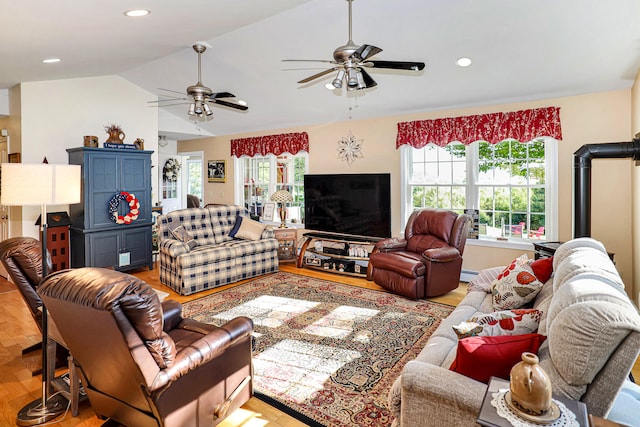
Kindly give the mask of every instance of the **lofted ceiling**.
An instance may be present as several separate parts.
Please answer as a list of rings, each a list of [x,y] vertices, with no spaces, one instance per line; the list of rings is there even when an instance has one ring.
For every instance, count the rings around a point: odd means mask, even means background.
[[[126,1],[94,0],[90,2],[35,0],[25,3],[9,0],[0,0],[3,19],[0,25],[0,90],[22,82],[117,74],[157,95],[165,88],[181,92],[197,82],[197,57],[190,45],[204,41],[209,47],[202,57],[202,83],[216,92],[229,91],[250,105],[247,113],[213,106],[214,116],[193,121],[187,114],[187,105],[164,107],[159,130],[163,132],[163,118],[183,119],[194,132],[173,136],[180,140],[208,134],[221,135],[436,110],[467,106],[539,99],[629,88],[640,66],[640,0],[559,0],[355,0],[353,4],[353,41],[357,44],[370,44],[384,49],[374,59],[424,61],[427,67],[421,72],[378,70],[368,71],[379,85],[362,91],[328,90],[323,86],[334,78],[335,72],[303,85],[295,82],[323,70],[329,64],[281,62],[282,59],[332,59],[333,49],[348,42],[347,2],[343,0],[149,0]],[[123,11],[134,8],[150,9],[152,14],[141,18],[125,18]],[[465,56],[473,60],[471,67],[459,68],[455,59]],[[62,62],[55,64],[40,63],[46,57],[60,57]]]

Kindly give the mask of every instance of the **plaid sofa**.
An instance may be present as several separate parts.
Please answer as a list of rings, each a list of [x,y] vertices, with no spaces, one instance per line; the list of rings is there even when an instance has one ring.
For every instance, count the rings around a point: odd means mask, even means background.
[[[260,240],[254,241],[235,239],[228,235],[235,224],[237,215],[246,215],[245,209],[239,206],[214,206],[206,208],[191,208],[174,211],[158,217],[160,276],[161,283],[173,289],[181,295],[187,295],[268,273],[278,271],[278,242],[274,237],[274,231],[269,227],[265,228]],[[175,239],[170,231],[182,225],[194,238],[196,246],[191,249],[188,244]]]

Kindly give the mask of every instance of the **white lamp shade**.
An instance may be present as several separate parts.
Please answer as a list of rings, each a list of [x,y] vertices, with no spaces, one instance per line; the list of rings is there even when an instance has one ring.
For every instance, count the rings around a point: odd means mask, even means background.
[[[53,165],[54,171],[54,184],[53,182],[54,190],[53,204],[70,204],[79,203],[81,200],[81,165]]]
[[[28,164],[20,163],[3,163],[2,167],[0,193],[0,204],[7,206],[38,206],[56,204],[68,204],[80,202],[80,165],[72,165]]]

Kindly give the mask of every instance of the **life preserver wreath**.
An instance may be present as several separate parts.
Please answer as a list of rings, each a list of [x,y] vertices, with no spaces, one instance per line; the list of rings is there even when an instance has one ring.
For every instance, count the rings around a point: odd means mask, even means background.
[[[139,215],[140,203],[133,193],[129,193],[122,190],[112,197],[109,202],[109,213],[112,220],[118,224],[129,224],[137,219]],[[125,201],[129,207],[129,212],[124,215],[118,215],[118,208],[121,201]]]

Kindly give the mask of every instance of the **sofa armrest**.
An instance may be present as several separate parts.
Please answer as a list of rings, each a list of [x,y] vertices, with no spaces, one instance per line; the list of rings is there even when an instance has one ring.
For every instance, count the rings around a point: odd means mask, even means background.
[[[401,391],[400,426],[474,426],[482,404],[487,385],[444,368],[415,360],[407,363],[401,374]]]
[[[261,239],[275,238],[275,233],[272,226],[266,226],[261,235]]]
[[[174,258],[182,254],[189,253],[190,249],[188,244],[174,239],[164,239],[160,241],[159,250],[173,258]]]
[[[402,238],[387,238],[376,243],[375,247],[378,251],[383,252],[388,252],[405,250],[407,245],[407,241]]]
[[[453,247],[448,246],[446,247],[434,248],[425,250],[422,255],[428,260],[434,262],[438,262],[442,263],[446,262],[450,262],[460,258],[460,254],[458,250]]]

